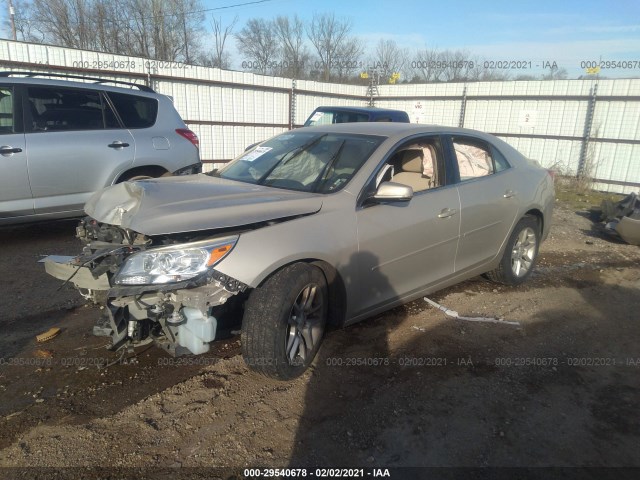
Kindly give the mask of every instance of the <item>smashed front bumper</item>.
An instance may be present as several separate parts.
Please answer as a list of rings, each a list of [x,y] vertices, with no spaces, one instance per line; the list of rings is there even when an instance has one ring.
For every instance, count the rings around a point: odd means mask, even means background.
[[[104,313],[93,329],[94,335],[111,337],[112,343],[111,349],[115,350],[152,341],[172,355],[201,354],[210,350],[210,342],[216,338],[221,317],[230,314],[232,309],[226,307],[229,299],[245,292],[248,286],[213,269],[198,278],[173,284],[159,285],[126,286],[112,285],[110,281],[112,274],[108,271],[98,273],[89,267],[90,260],[82,257],[49,256],[43,259],[46,272],[54,277],[67,283],[72,283],[86,299],[105,306]]]

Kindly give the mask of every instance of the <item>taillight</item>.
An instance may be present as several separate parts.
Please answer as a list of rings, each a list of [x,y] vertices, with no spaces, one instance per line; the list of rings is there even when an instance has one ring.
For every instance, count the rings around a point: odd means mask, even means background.
[[[550,179],[555,180],[555,176],[556,172],[555,171],[551,169],[547,169],[548,175],[552,178]]]
[[[180,135],[188,140],[197,148],[199,148],[199,140],[196,134],[192,131],[188,129],[177,129],[174,131]]]

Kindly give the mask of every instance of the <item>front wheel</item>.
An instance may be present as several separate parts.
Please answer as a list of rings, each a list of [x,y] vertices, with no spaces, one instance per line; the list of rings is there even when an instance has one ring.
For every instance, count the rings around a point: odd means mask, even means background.
[[[317,267],[303,263],[296,263],[280,270],[252,292],[245,307],[241,338],[243,357],[250,368],[264,375],[282,380],[292,379],[302,374],[312,362],[320,346],[326,325],[327,315],[327,285],[322,271]]]
[[[508,241],[502,258],[497,268],[491,271],[486,273],[487,278],[494,281],[508,285],[518,285],[525,281],[531,274],[537,259],[540,240],[540,228],[536,218],[531,216],[525,216],[516,225]]]

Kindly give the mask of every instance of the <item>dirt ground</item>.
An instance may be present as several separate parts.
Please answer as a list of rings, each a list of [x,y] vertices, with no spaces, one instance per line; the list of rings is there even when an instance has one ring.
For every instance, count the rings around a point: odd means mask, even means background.
[[[174,472],[210,472],[186,467],[228,467],[239,476],[219,478],[241,478],[244,467],[640,467],[640,249],[609,238],[589,219],[587,200],[582,209],[561,200],[557,206],[551,236],[542,248],[538,269],[527,284],[517,288],[500,286],[478,278],[434,294],[431,298],[463,315],[495,317],[518,323],[475,323],[452,319],[420,300],[347,328],[328,332],[314,367],[295,382],[276,382],[253,374],[241,361],[238,338],[218,342],[211,354],[173,359],[153,347],[143,347],[107,368],[96,367],[118,360],[91,331],[99,309],[86,304],[74,290],[47,276],[37,261],[44,254],[77,254],[80,243],[72,237],[76,221],[70,221],[1,229],[0,286],[0,357],[0,467],[142,467],[148,473],[170,466],[166,478],[175,478]],[[37,344],[34,336],[53,326],[61,327],[63,333],[49,342]],[[602,471],[584,470],[579,477],[602,478]],[[3,468],[0,473],[12,478],[18,470]],[[85,478],[90,470],[65,470]]]

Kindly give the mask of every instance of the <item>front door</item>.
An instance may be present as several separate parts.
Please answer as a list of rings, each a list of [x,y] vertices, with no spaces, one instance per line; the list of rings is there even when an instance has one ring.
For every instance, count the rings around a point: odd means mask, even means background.
[[[415,193],[409,202],[375,203],[357,211],[359,249],[358,253],[359,277],[359,307],[355,314],[362,314],[381,306],[410,296],[454,274],[454,265],[460,226],[460,202],[456,185],[445,185],[445,176],[441,173],[444,168],[441,145],[438,137],[421,137],[405,143],[395,150],[376,176],[377,183],[387,180],[411,186]]]

